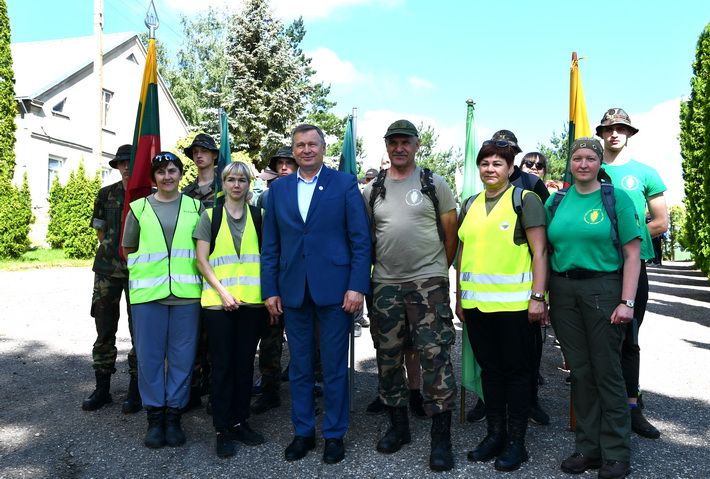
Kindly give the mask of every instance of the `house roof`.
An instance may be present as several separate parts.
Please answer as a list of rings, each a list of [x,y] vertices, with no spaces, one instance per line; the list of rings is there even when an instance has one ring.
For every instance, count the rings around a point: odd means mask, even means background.
[[[19,98],[36,98],[51,88],[83,68],[93,63],[96,47],[94,35],[81,37],[47,41],[12,43],[11,48],[15,78],[15,95]],[[103,35],[103,49],[104,55],[136,35],[133,31]]]

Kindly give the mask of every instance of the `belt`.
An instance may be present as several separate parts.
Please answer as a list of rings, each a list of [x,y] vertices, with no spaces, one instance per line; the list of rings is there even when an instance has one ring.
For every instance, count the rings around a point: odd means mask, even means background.
[[[604,272],[581,269],[574,269],[563,272],[552,271],[552,275],[566,278],[576,280],[588,279],[597,278],[609,275],[622,273],[620,270],[608,272]]]

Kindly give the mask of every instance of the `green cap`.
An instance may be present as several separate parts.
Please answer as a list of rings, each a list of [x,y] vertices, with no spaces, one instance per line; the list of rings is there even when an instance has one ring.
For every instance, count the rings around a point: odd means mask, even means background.
[[[389,126],[383,138],[387,138],[391,136],[398,135],[411,136],[418,137],[418,132],[415,126],[411,122],[407,120],[402,119],[396,121]]]

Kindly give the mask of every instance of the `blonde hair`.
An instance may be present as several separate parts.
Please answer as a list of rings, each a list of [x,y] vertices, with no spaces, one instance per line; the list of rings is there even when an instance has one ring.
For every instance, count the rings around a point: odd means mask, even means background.
[[[253,179],[251,168],[246,163],[239,161],[229,163],[222,172],[221,178],[223,183],[224,183],[229,175],[241,175],[245,177],[250,184]]]

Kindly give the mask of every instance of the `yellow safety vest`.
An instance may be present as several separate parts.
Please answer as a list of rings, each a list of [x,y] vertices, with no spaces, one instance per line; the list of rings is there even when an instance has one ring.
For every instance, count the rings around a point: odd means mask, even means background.
[[[532,265],[530,252],[527,244],[518,245],[514,244],[514,233],[517,215],[512,205],[512,186],[502,196],[489,214],[486,214],[485,193],[479,194],[472,203],[458,233],[460,239],[463,243],[460,271],[461,304],[464,309],[478,308],[482,312],[516,311],[527,310],[532,286]],[[523,195],[530,193],[526,190]]]
[[[234,244],[227,220],[228,211],[223,212],[220,227],[215,242],[214,250],[209,257],[209,263],[221,284],[240,302],[252,304],[262,304],[260,282],[260,255],[257,232],[252,219],[249,207],[245,205],[246,222],[241,242],[239,255],[235,252]],[[202,307],[221,306],[222,302],[218,292],[203,278],[201,301]],[[210,219],[212,218],[213,210],[208,208],[207,212]]]
[[[168,248],[163,229],[155,212],[145,197],[131,202],[130,208],[140,225],[140,233],[138,250],[128,255],[127,262],[129,273],[130,304],[139,304],[164,299],[172,294],[178,298],[193,299],[200,299],[202,282],[196,264],[195,242],[191,236],[199,220],[200,202],[182,194],[171,248]]]

